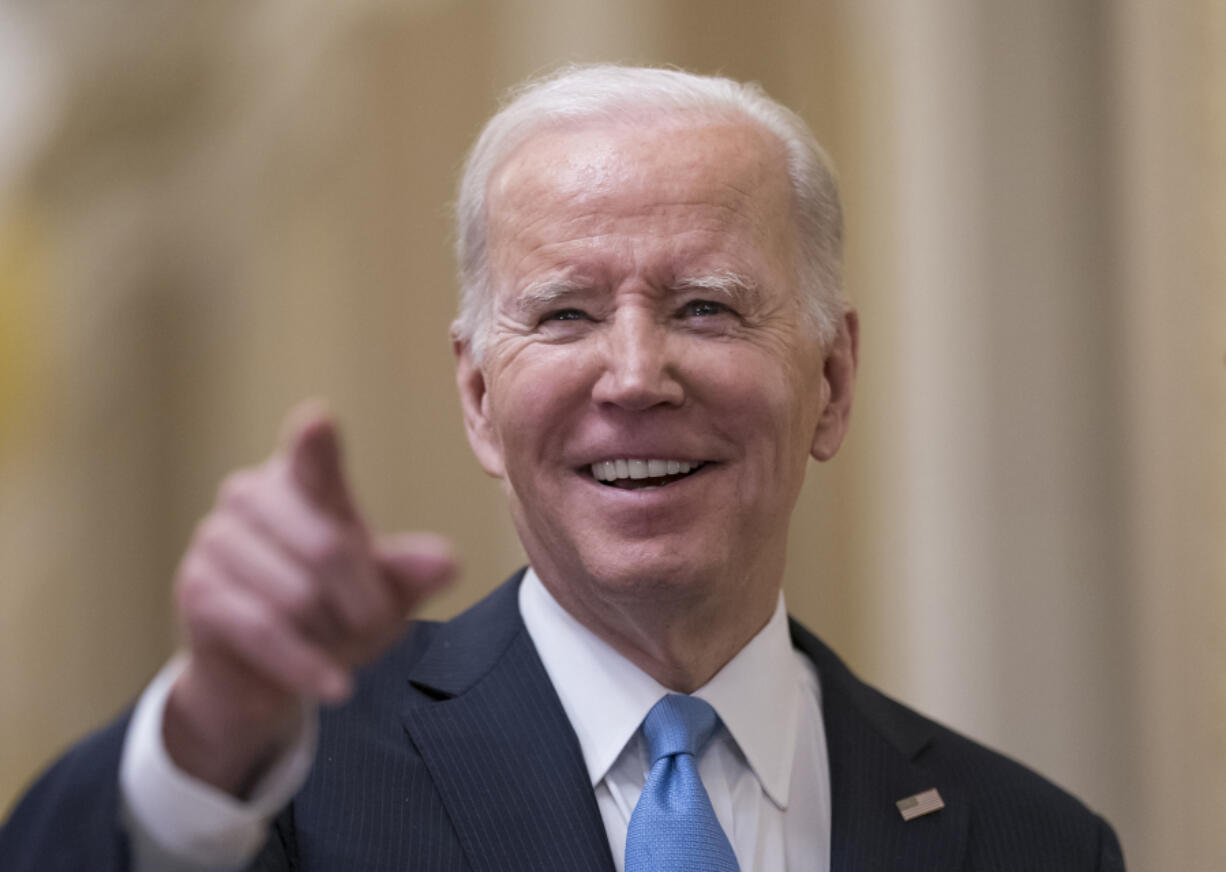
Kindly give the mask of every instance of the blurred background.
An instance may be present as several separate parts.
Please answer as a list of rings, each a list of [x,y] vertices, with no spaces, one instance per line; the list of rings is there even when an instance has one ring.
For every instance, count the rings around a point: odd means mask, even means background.
[[[170,586],[178,556],[225,472],[268,455],[285,412],[303,396],[326,396],[342,419],[351,469],[369,518],[382,529],[433,528],[453,537],[466,565],[461,585],[430,606],[430,616],[450,615],[501,581],[522,559],[497,489],[470,458],[452,385],[447,329],[455,307],[449,206],[463,153],[507,86],[566,61],[612,60],[669,65],[756,81],[807,119],[839,165],[847,214],[849,292],[862,313],[862,365],[852,435],[838,459],[811,472],[794,523],[787,588],[790,605],[864,676],[907,702],[1043,771],[1114,821],[1133,870],[1226,869],[1226,173],[1226,5],[1220,0],[758,0],[350,0],[167,2],[163,0],[0,1],[0,810],[65,744],[127,705],[176,645]]]

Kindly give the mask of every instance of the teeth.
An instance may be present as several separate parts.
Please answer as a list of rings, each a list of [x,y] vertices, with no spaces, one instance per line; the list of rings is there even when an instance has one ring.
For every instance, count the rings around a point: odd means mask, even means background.
[[[600,481],[614,481],[627,478],[639,480],[687,473],[700,467],[703,463],[692,463],[683,461],[656,459],[645,460],[637,459],[618,459],[593,463],[590,468],[593,477]]]

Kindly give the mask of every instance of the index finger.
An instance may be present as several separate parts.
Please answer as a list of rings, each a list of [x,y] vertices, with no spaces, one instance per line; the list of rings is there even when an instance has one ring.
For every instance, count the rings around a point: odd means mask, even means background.
[[[283,429],[283,439],[291,479],[310,501],[343,522],[357,522],[359,515],[344,473],[339,430],[334,417],[322,401],[311,400],[298,405],[287,417]]]

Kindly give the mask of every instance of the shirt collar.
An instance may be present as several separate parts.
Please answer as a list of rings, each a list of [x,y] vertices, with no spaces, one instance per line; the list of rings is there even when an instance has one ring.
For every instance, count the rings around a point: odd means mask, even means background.
[[[670,691],[608,645],[561,607],[530,568],[519,589],[519,605],[524,622],[577,736],[593,787],[600,783],[653,705]],[[694,692],[713,706],[771,800],[782,809],[787,806],[798,726],[801,667],[790,644],[785,606],[781,592],[774,614],[763,629],[705,685]]]

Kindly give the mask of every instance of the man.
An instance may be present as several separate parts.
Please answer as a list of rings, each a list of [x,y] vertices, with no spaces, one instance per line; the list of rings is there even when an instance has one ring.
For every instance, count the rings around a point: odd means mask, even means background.
[[[321,409],[305,407],[289,420],[283,450],[260,467],[232,476],[194,538],[178,574],[178,600],[188,646],[146,693],[133,715],[67,756],[18,808],[0,843],[19,868],[224,868],[299,869],[1123,869],[1116,838],[1104,822],[1036,775],[906,710],[858,682],[818,640],[787,620],[781,594],[787,527],[808,459],[832,458],[847,431],[856,362],[858,320],[840,294],[841,221],[835,185],[817,142],[795,116],[751,87],[669,71],[601,67],[572,70],[530,86],[490,122],[468,160],[459,202],[462,309],[453,332],[465,426],[479,463],[502,482],[531,567],[455,621],[404,628],[405,616],[451,572],[444,544],[429,537],[373,538],[345,486],[335,426]]]

